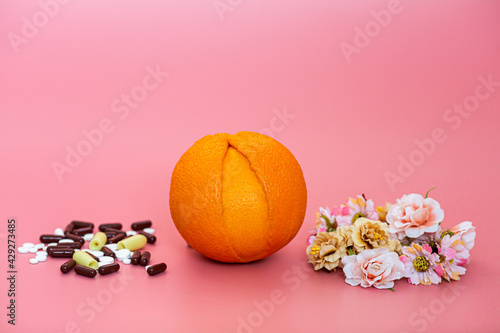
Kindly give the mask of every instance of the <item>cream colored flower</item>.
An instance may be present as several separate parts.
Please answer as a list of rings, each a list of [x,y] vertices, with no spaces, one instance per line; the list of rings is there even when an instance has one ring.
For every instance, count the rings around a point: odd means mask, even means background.
[[[356,249],[354,247],[354,242],[352,238],[352,234],[355,228],[351,225],[347,226],[348,225],[344,225],[339,227],[338,227],[336,231],[341,240],[342,244],[346,249],[347,251],[351,249],[356,253],[357,253]]]
[[[386,246],[390,251],[395,252],[400,255],[402,255],[402,246],[399,240],[397,239],[390,239],[388,242],[387,246]]]
[[[386,217],[389,210],[391,206],[392,205],[388,202],[387,201],[385,206],[378,206],[376,209],[379,215],[379,221],[386,222]]]
[[[360,252],[366,249],[373,249],[383,247],[388,247],[389,237],[389,233],[388,226],[386,223],[374,220],[370,220],[366,218],[360,218],[356,220],[353,226],[352,238],[354,243],[354,245],[358,252]]]
[[[308,262],[313,264],[315,270],[318,270],[324,267],[328,270],[335,270],[338,266],[342,267],[341,260],[346,254],[346,248],[343,243],[343,239],[335,232],[320,232],[316,235],[316,239],[312,244],[308,246],[306,252],[309,258]]]

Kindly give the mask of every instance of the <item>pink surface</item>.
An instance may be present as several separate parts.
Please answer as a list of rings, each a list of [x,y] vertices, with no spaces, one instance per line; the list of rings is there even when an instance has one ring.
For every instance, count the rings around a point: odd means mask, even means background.
[[[497,216],[499,175],[500,45],[499,3],[495,1],[402,1],[397,5],[390,1],[219,1],[140,2],[75,1],[46,7],[52,16],[42,14],[39,2],[0,1],[0,149],[2,160],[0,196],[1,276],[6,276],[6,222],[9,217],[17,218],[17,244],[34,240],[75,218],[97,222],[153,219],[159,241],[152,248],[153,258],[168,262],[168,273],[150,279],[142,268],[126,266],[116,275],[89,279],[73,275],[63,276],[58,271],[61,260],[52,260],[33,266],[28,263],[28,255],[17,255],[17,326],[7,325],[7,280],[1,277],[1,332],[92,332],[109,330],[127,332],[324,332],[329,331],[416,332],[425,330],[492,332],[499,327],[498,246],[499,225]],[[169,214],[168,197],[170,175],[178,158],[198,137],[219,132],[235,133],[243,129],[271,134],[294,153],[303,169],[309,191],[307,218],[297,237],[287,247],[267,259],[247,265],[229,265],[208,261],[187,247],[175,229]],[[318,207],[340,203],[348,196],[363,192],[380,204],[410,192],[423,193],[432,186],[439,187],[431,193],[445,209],[445,227],[472,219],[478,232],[467,274],[457,283],[415,287],[403,281],[396,282],[395,293],[346,285],[342,273],[314,273],[306,263],[305,241]],[[64,164],[69,149],[80,149],[85,155],[58,177],[53,168],[54,162]],[[108,133],[94,136],[95,144],[87,145],[84,132],[100,127]],[[470,111],[459,113],[449,109],[464,102]],[[132,93],[136,98],[128,106],[120,99]],[[426,154],[419,152],[417,141],[426,143]],[[416,166],[399,166],[410,159]],[[385,178],[399,174],[393,184]],[[362,36],[358,31],[366,29],[370,35]],[[28,27],[34,18],[39,27]],[[162,73],[147,78],[155,69]],[[489,77],[495,84],[483,84]]]

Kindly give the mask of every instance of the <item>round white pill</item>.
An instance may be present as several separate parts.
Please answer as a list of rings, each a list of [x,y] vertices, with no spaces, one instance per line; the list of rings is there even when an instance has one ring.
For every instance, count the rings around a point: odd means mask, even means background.
[[[129,230],[131,231],[126,231],[126,235],[128,236],[132,236],[137,234],[137,232],[133,230]]]
[[[84,240],[87,241],[91,241],[93,239],[94,235],[95,234],[89,233],[84,235],[83,236]]]
[[[110,256],[103,256],[99,258],[100,260],[100,262],[111,263],[115,262],[114,261],[114,258]]]
[[[42,243],[38,243],[40,244],[36,244],[34,247],[38,250],[39,249],[43,249],[44,248],[44,244]]]
[[[56,228],[54,231],[54,235],[63,236],[64,236],[64,232],[62,228]]]
[[[38,251],[36,254],[37,258],[39,255],[40,257],[44,256],[46,257],[48,255],[47,252],[43,251]]]
[[[105,254],[101,251],[93,251],[91,252],[94,256],[99,257],[105,256],[103,255]]]
[[[107,244],[104,246],[113,251],[117,251],[117,246],[119,245],[112,243],[114,244]]]
[[[59,244],[54,242],[52,243],[50,243],[46,246],[56,246]]]
[[[39,262],[43,262],[47,260],[47,257],[46,256],[38,257],[38,255],[35,259]]]
[[[32,253],[36,253],[37,251],[37,249],[33,247],[31,248],[29,248],[29,252]]]
[[[147,228],[143,229],[143,231],[150,234],[154,234],[155,233],[155,229],[153,228]]]
[[[30,260],[29,258],[29,262],[32,264],[37,264],[38,262],[39,261],[35,258],[31,258]]]
[[[34,244],[32,243],[23,243],[23,244],[22,246],[26,248],[30,248],[34,247]]]
[[[123,264],[128,264],[126,265],[131,264],[131,259],[127,258],[126,257],[123,261]]]
[[[115,252],[116,255],[119,260],[121,259],[122,260],[126,258],[130,255],[130,250],[126,249],[122,249]]]
[[[27,253],[29,252],[29,248],[23,247],[19,247],[18,250],[19,253]]]
[[[146,265],[145,268],[146,270],[151,266],[153,265]]]
[[[98,262],[98,267],[99,267],[109,264],[108,262]]]
[[[71,239],[63,239],[59,240],[59,243],[71,243],[75,242]]]

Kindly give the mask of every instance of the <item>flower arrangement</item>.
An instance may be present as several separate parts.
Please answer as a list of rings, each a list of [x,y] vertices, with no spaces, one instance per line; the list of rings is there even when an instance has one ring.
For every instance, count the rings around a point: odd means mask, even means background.
[[[325,269],[332,272],[341,267],[345,275],[345,282],[353,286],[372,287],[393,290],[394,281],[403,278],[408,278],[408,282],[415,285],[439,284],[443,281],[460,280],[460,276],[466,273],[465,264],[469,262],[470,250],[474,247],[475,228],[469,220],[443,231],[441,224],[444,219],[444,211],[436,200],[428,197],[432,187],[424,196],[415,193],[404,195],[393,204],[387,203],[383,206],[375,207],[373,201],[362,195],[347,199],[345,203],[332,209],[320,207],[316,215],[316,225],[308,239],[307,255],[315,270]]]

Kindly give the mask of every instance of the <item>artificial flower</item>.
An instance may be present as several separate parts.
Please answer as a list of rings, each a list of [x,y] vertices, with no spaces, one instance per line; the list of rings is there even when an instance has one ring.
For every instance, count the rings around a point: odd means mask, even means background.
[[[347,226],[346,225],[338,227],[336,231],[340,238],[342,243],[341,243],[346,249],[348,253],[350,249],[354,252],[357,252],[355,251],[354,242],[352,236],[353,230],[353,226]]]
[[[449,229],[449,231],[453,233],[455,235],[459,235],[461,239],[465,244],[465,248],[470,251],[474,246],[475,242],[475,237],[476,235],[475,228],[470,221],[465,221]]]
[[[378,248],[371,250],[366,250],[356,255],[345,256],[342,260],[344,273],[346,277],[345,282],[353,286],[360,285],[365,288],[373,286],[379,289],[386,289],[394,287],[394,281],[403,277],[405,266],[399,259],[398,255],[386,248]]]
[[[336,216],[336,221],[338,225],[352,225],[359,218],[363,217],[375,220],[379,219],[379,215],[377,211],[375,211],[374,204],[372,200],[368,200],[363,196],[359,195],[355,198],[348,198],[345,204],[341,206],[337,215]]]
[[[365,218],[360,218],[355,221],[353,226],[352,237],[354,245],[358,252],[362,251],[366,249],[371,249],[383,247],[387,247],[389,239],[389,231],[388,226],[386,223],[376,220],[372,220]]]
[[[389,231],[397,238],[401,240],[407,237],[411,239],[417,238],[425,233],[433,233],[438,231],[439,225],[444,220],[444,212],[437,201],[431,198],[425,198],[419,194],[409,194],[404,196],[397,200],[397,203],[392,205],[386,217],[389,227]]]
[[[395,252],[399,255],[403,254],[402,253],[402,246],[400,241],[396,239],[389,239],[387,246],[386,246],[390,251]]]
[[[416,285],[421,284],[425,285],[434,284],[439,284],[441,281],[441,277],[443,274],[443,269],[439,264],[439,257],[437,253],[433,253],[431,248],[427,243],[422,246],[414,242],[411,246],[407,246],[402,248],[403,255],[399,259],[404,263],[405,267],[404,277],[409,278],[409,283]]]
[[[387,214],[391,206],[392,205],[388,202],[386,202],[385,206],[378,206],[376,209],[379,215],[379,217],[378,219],[383,222],[387,222],[386,219]]]
[[[441,241],[441,245],[439,248],[439,253],[442,257],[443,276],[446,280],[450,281],[450,279],[457,280],[461,278],[458,276],[465,274],[466,269],[460,265],[466,264],[469,256],[469,251],[464,247],[465,243],[461,240],[459,235],[451,236],[446,234]]]
[[[328,270],[334,270],[341,264],[341,260],[346,254],[346,248],[342,244],[342,240],[336,232],[319,232],[312,244],[308,246],[306,252],[309,258],[308,262],[313,264],[315,270],[318,270],[324,267]]]

